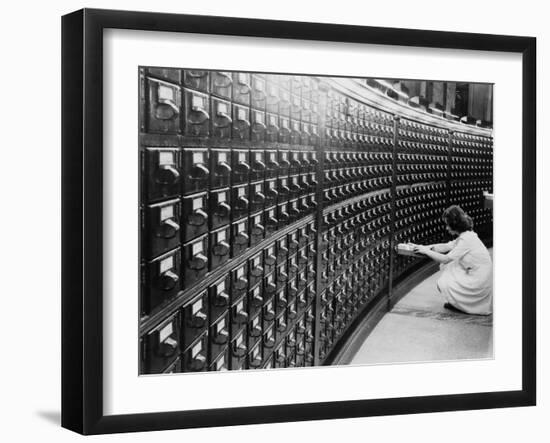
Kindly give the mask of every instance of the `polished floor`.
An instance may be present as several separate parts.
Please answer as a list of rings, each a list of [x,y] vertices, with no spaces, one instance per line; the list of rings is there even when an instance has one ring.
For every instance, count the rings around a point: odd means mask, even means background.
[[[476,316],[453,312],[443,308],[444,300],[437,290],[436,283],[440,272],[429,277],[414,288],[397,303],[392,310],[383,317],[353,357],[351,364],[367,364],[424,361],[493,358],[493,327],[492,316]]]

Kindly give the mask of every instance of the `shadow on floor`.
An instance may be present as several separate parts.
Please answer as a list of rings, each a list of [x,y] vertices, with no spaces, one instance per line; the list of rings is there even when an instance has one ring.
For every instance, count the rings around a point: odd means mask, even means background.
[[[36,415],[43,419],[44,420],[51,423],[52,424],[59,426],[61,425],[61,412],[59,411],[36,411]]]

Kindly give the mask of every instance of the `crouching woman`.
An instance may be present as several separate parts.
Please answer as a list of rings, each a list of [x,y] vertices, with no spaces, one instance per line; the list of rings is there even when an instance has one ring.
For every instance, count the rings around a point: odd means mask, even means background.
[[[443,220],[449,233],[458,237],[447,243],[428,245],[412,245],[415,251],[423,254],[440,263],[442,272],[437,284],[439,290],[445,298],[446,302],[444,308],[461,311],[468,314],[487,315],[492,314],[493,280],[493,266],[490,254],[485,246],[473,230],[473,220],[458,206],[454,205],[446,209],[443,214]]]

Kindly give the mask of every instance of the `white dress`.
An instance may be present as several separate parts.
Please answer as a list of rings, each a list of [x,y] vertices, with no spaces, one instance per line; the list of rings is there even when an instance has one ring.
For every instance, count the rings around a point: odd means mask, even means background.
[[[490,253],[474,231],[466,231],[447,244],[452,248],[446,256],[452,258],[451,262],[441,265],[442,273],[438,281],[438,287],[448,302],[457,308],[467,313],[482,315],[488,315],[492,313],[493,277],[493,266]]]

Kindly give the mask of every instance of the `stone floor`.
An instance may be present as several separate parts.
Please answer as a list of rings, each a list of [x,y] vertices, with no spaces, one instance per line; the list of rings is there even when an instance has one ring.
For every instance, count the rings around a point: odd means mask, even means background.
[[[390,312],[385,315],[367,338],[352,360],[350,364],[365,364],[444,360],[493,358],[493,333],[492,316],[475,316],[453,312],[443,308],[444,300],[437,290],[436,285],[439,272],[420,283],[398,302]]]

